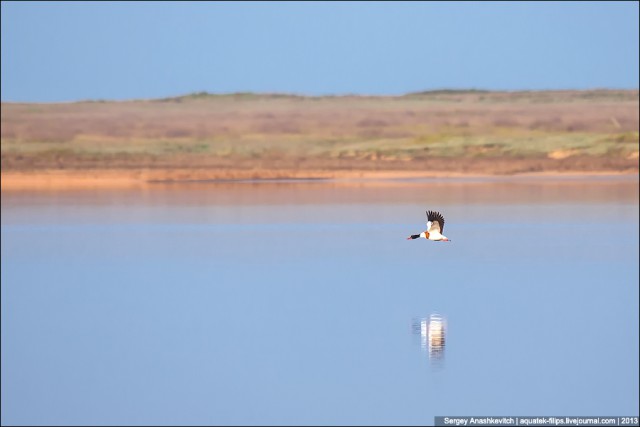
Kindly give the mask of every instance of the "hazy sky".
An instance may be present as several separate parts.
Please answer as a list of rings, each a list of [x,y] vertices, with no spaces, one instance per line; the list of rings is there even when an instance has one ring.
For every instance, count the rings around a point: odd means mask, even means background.
[[[166,97],[197,91],[222,92],[252,91],[309,94],[396,94],[437,88],[536,89],[638,88],[639,46],[638,2],[486,2],[258,2],[91,3],[61,2],[2,2],[1,85],[2,101],[62,101],[84,99],[121,99]]]

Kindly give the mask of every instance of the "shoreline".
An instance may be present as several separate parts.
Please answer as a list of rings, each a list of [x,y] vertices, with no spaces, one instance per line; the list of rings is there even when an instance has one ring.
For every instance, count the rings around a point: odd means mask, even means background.
[[[102,189],[121,189],[146,187],[161,184],[178,184],[204,182],[234,182],[245,181],[258,182],[303,181],[362,182],[366,183],[423,180],[463,180],[480,181],[495,180],[500,181],[526,179],[561,179],[573,178],[581,180],[633,177],[638,177],[638,171],[549,171],[508,174],[468,173],[437,171],[400,171],[342,170],[258,169],[173,169],[123,170],[106,169],[102,170],[72,170],[4,171],[0,173],[2,191]]]

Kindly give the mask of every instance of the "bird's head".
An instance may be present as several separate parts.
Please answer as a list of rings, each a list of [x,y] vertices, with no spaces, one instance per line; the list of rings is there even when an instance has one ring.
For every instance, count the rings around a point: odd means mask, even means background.
[[[442,241],[446,242],[450,242],[451,240],[448,238],[444,236],[443,237]]]

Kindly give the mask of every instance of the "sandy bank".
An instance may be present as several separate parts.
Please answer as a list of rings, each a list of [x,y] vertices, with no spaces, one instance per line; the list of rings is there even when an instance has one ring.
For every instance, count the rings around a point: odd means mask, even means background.
[[[582,178],[612,176],[638,176],[637,172],[592,171],[588,172],[541,172],[510,175],[472,174],[432,171],[408,171],[326,170],[293,170],[281,169],[277,170],[257,169],[238,170],[182,169],[155,169],[151,170],[63,170],[13,171],[0,173],[2,191],[37,190],[95,189],[112,189],[148,186],[163,182],[182,182],[242,180],[327,179],[346,181],[354,180],[381,181],[434,178],[452,178],[485,179],[495,177],[505,178],[512,177],[571,177]]]

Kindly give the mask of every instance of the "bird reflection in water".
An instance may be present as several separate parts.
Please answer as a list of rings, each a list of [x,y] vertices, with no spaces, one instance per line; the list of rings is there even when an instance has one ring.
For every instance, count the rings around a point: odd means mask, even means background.
[[[443,316],[434,313],[428,318],[422,318],[414,322],[414,332],[420,335],[421,348],[428,353],[429,358],[434,366],[441,366],[444,361],[446,336],[446,320]]]

